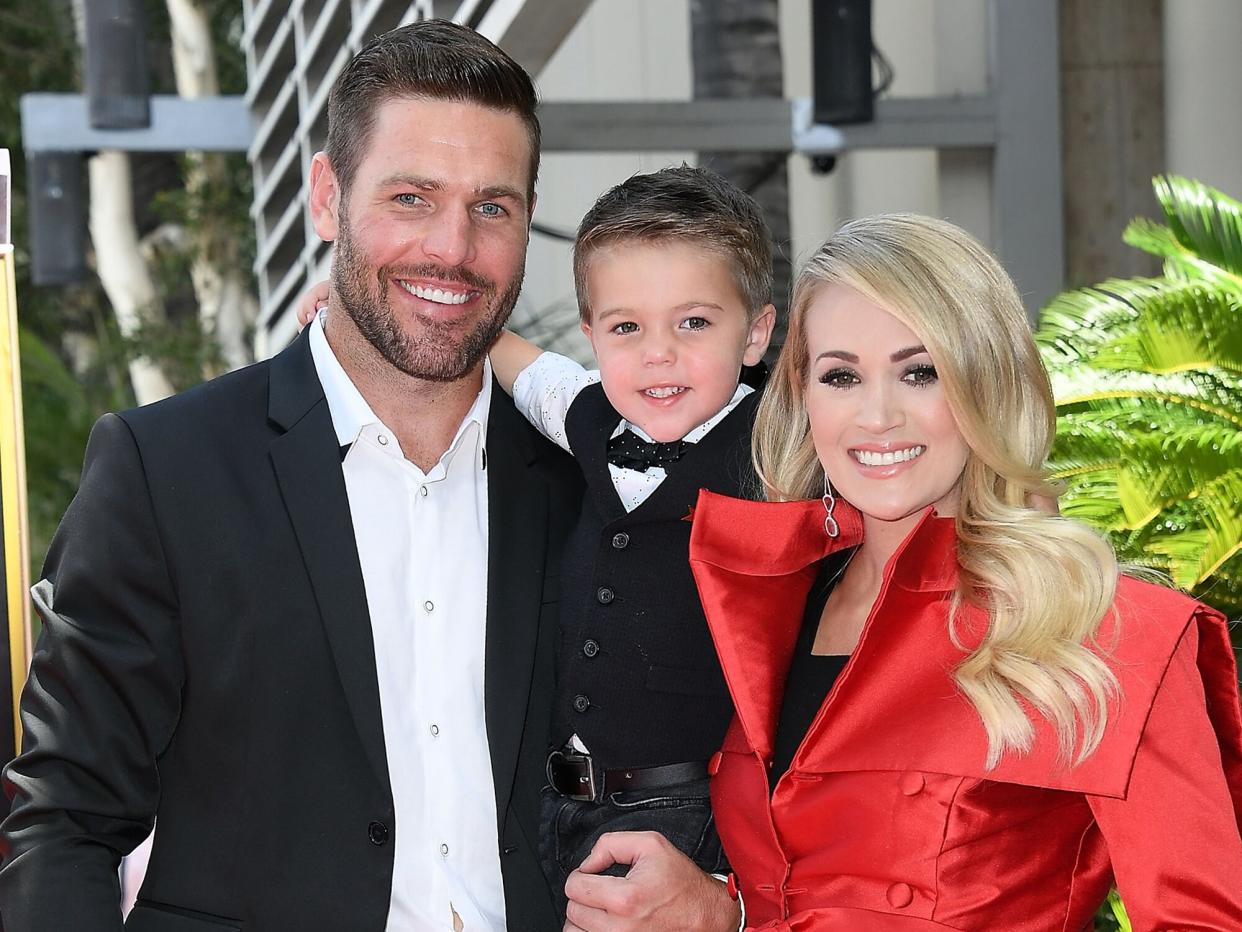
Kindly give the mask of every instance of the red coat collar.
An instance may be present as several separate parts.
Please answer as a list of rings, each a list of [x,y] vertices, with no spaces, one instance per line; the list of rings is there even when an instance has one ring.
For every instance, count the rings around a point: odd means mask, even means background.
[[[1110,711],[1109,728],[1099,749],[1083,764],[1070,768],[1059,761],[1055,733],[1037,717],[1035,746],[1028,756],[1007,755],[996,769],[986,771],[986,738],[976,713],[956,688],[952,672],[966,655],[948,636],[948,598],[956,583],[956,539],[953,519],[935,517],[929,510],[887,564],[880,603],[846,669],[793,764],[803,771],[919,770],[1123,797],[1147,714],[1174,650],[1190,625],[1214,642],[1229,643],[1222,616],[1181,594],[1123,577],[1118,585],[1117,619],[1106,619],[1099,636],[1125,699]],[[852,509],[837,508],[842,534],[835,542],[825,537],[820,502],[750,503],[703,491],[694,514],[690,558],[706,614],[749,750],[770,761],[786,676],[818,559],[861,540],[861,520]],[[1199,658],[1206,685],[1224,694],[1236,689],[1231,653],[1225,649]],[[1236,703],[1217,703],[1224,710],[1216,723],[1231,758],[1242,762],[1242,733]],[[966,606],[959,620],[959,632],[968,644],[982,634],[987,622],[984,612]]]
[[[779,503],[740,500],[702,490],[693,515],[690,556],[706,612],[742,724],[752,746],[767,758],[770,754],[786,676],[811,585],[824,556],[862,543],[862,520],[859,511],[840,501],[834,513],[841,531],[837,538],[829,538],[824,531],[824,509],[819,499]],[[890,560],[884,574],[897,586],[911,592],[944,593],[956,586],[955,527],[953,518],[940,518],[929,508]]]

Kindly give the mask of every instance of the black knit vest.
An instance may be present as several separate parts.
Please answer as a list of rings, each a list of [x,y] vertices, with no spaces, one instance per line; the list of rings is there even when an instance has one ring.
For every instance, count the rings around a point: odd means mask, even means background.
[[[668,470],[668,475],[643,503],[627,514],[610,476],[606,458],[607,443],[621,419],[597,383],[584,389],[569,407],[565,434],[588,484],[580,518],[566,545],[552,738],[558,748],[576,732],[604,769],[643,767],[707,759],[720,747],[733,710],[688,562],[689,513],[701,488],[738,497],[753,496],[757,486],[750,458],[750,439],[758,393],[751,393]]]

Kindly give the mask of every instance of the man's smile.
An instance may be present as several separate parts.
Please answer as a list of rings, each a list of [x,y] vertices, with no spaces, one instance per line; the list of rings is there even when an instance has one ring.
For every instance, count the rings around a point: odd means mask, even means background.
[[[457,291],[447,288],[430,286],[398,279],[397,283],[403,290],[416,297],[433,303],[447,305],[462,305],[479,293],[471,290]]]

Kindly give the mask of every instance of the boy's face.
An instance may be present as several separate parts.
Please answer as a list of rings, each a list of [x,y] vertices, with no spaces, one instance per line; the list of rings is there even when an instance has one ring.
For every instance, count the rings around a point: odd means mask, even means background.
[[[602,248],[588,260],[586,283],[592,309],[591,322],[581,326],[593,347],[600,370],[603,388],[611,404],[627,421],[638,426],[656,441],[676,441],[720,411],[735,393],[742,364],[755,365],[766,350],[774,322],[774,308],[769,304],[750,322],[728,261],[697,244],[662,241],[655,243],[622,243]]]

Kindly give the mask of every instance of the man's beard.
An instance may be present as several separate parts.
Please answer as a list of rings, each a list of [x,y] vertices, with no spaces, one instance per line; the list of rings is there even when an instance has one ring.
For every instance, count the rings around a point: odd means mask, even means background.
[[[334,291],[359,331],[390,364],[409,376],[430,381],[453,381],[461,378],[474,368],[487,352],[512,312],[522,285],[525,259],[504,291],[498,293],[497,285],[468,270],[432,264],[380,267],[373,276],[364,258],[355,251],[350,229],[342,218],[336,241],[331,278]],[[462,284],[479,293],[483,311],[466,332],[461,331],[462,322],[431,322],[419,320],[419,333],[411,335],[403,331],[395,316],[388,294],[388,286],[393,277],[407,279],[425,278],[444,283]]]

